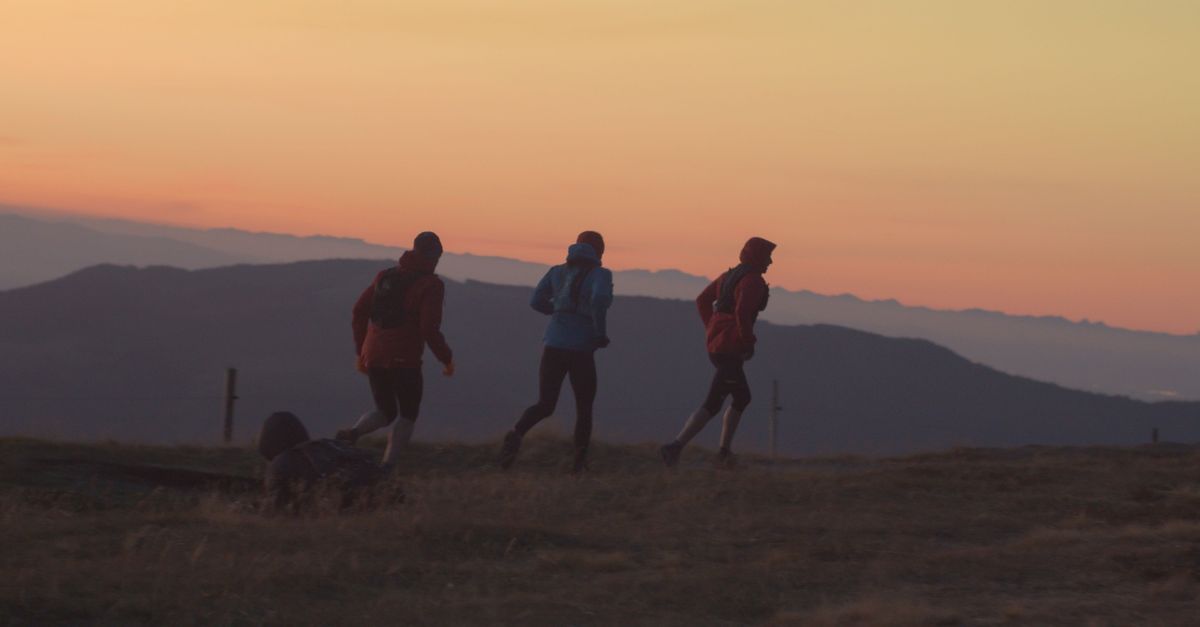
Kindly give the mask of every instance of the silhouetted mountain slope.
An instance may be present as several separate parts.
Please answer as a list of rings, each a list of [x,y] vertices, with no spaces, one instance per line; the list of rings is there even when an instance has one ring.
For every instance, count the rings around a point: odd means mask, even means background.
[[[893,300],[866,301],[851,295],[834,296],[775,288],[765,320],[783,324],[836,324],[889,336],[926,338],[970,358],[1004,371],[1090,391],[1121,394],[1146,399],[1200,399],[1200,335],[1185,336],[1111,328],[1101,323],[1075,322],[1055,317],[1016,316],[981,310],[948,311],[903,305]],[[16,241],[28,253],[4,255],[6,271],[18,273],[23,280],[6,281],[0,271],[0,289],[59,277],[66,272],[103,262],[173,265],[192,269],[234,263],[267,263],[336,258],[394,259],[402,249],[372,244],[357,239],[320,236],[306,237],[225,229],[195,229],[110,219],[62,215],[69,223],[39,222],[49,232],[58,227],[70,232],[71,246],[60,245],[61,235],[4,237]],[[439,271],[448,278],[512,285],[534,285],[547,266],[505,258],[447,253]],[[677,271],[624,270],[614,273],[617,294],[691,300],[710,279]],[[113,246],[112,237],[131,235],[144,238]],[[32,210],[0,205],[0,211],[28,212]],[[196,246],[218,257],[197,256]],[[183,248],[175,250],[168,244],[173,241]],[[92,232],[95,243],[82,234]]]
[[[94,267],[48,283],[0,293],[0,408],[5,432],[75,438],[109,437],[158,441],[214,440],[219,432],[221,382],[227,365],[240,368],[238,434],[245,440],[267,412],[285,407],[299,412],[315,433],[330,433],[369,407],[365,378],[354,372],[348,313],[354,300],[382,264],[368,261],[324,261],[192,271],[164,268]],[[1200,437],[1200,404],[1143,402],[1076,391],[996,372],[924,340],[893,339],[828,325],[790,327],[762,324],[762,349],[749,367],[756,395],[739,444],[762,448],[770,379],[779,378],[783,392],[782,444],[787,453],[904,451],[967,444],[982,445],[1124,443],[1146,442],[1152,427],[1161,427],[1165,439],[1192,440]],[[534,398],[543,318],[527,307],[528,289],[471,282],[448,282],[445,330],[459,362],[459,375],[447,380],[427,365],[427,400],[418,433],[424,439],[497,437]],[[702,330],[691,303],[641,297],[619,297],[609,321],[613,346],[599,354],[601,385],[597,437],[620,441],[669,440],[704,394],[711,371],[703,351]],[[570,421],[570,398],[564,398],[559,411]],[[714,441],[719,427],[713,424],[702,438]]]
[[[850,295],[828,296],[805,291],[774,290],[768,319],[795,324],[829,322],[891,336],[926,338],[1001,370],[1092,391],[1126,394],[1145,399],[1200,399],[1200,335],[1184,336],[1114,328],[1100,323],[1074,322],[1058,317],[1017,316],[982,310],[947,311],[901,305],[895,301],[866,301]]]

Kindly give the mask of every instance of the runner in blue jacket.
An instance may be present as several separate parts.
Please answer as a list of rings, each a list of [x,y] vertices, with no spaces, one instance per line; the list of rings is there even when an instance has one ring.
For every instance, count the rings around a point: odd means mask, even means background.
[[[543,339],[544,347],[540,366],[538,402],[527,409],[504,439],[499,458],[500,467],[508,469],[515,460],[524,434],[555,411],[564,378],[569,376],[576,403],[576,422],[574,436],[574,472],[585,471],[592,426],[592,411],[597,389],[597,377],[594,356],[595,350],[609,346],[606,315],[613,298],[612,273],[600,266],[605,242],[599,233],[585,230],[568,250],[566,263],[551,268],[535,288],[530,304],[533,309],[551,317]]]

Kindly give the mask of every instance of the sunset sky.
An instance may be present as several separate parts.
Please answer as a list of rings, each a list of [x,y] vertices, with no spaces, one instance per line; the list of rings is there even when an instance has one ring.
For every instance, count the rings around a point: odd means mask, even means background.
[[[744,237],[760,234],[781,244],[769,279],[776,285],[946,308],[974,307],[1105,321],[1115,325],[1187,334],[1200,327],[1200,2],[1071,0],[824,2],[745,0],[438,0],[382,1],[0,0],[0,202],[175,224],[356,237],[405,246],[417,230],[436,229],[450,250],[555,262],[579,229],[600,229],[610,241],[606,261],[612,268],[675,268],[710,276],[730,266]]]

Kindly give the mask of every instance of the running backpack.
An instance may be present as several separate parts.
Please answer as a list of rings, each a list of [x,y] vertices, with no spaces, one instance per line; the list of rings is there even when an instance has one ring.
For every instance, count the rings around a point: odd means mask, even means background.
[[[566,264],[566,279],[557,288],[553,298],[553,305],[555,313],[575,313],[579,312],[583,283],[596,266],[591,264],[582,264],[578,265]]]
[[[714,303],[714,310],[721,313],[734,314],[736,306],[735,293],[737,285],[753,270],[746,264],[741,264],[729,270],[722,281],[718,298]],[[764,295],[763,300],[756,311],[760,312],[766,309],[769,299],[769,288]]]
[[[405,322],[407,312],[404,307],[404,299],[409,288],[419,279],[423,276],[421,273],[409,270],[402,271],[398,266],[384,271],[375,283],[370,320],[377,326],[385,329],[398,327]]]

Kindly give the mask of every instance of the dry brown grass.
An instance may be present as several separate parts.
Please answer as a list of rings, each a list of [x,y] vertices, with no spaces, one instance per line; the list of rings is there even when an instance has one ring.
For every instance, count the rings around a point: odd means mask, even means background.
[[[253,472],[258,462],[244,450],[60,445],[23,440],[0,441],[0,538],[0,617],[13,624],[292,624],[1002,625],[1192,625],[1200,615],[1200,454],[1195,448],[962,450],[898,459],[804,459],[769,468],[750,458],[738,472],[717,472],[702,464],[704,453],[692,450],[677,473],[658,468],[652,447],[599,447],[591,474],[578,480],[563,473],[566,445],[552,440],[532,440],[513,473],[491,468],[492,446],[415,446],[402,473],[407,503],[343,514],[326,509],[295,517],[259,515],[251,495],[159,489],[98,471],[79,460],[182,464],[195,469]]]

